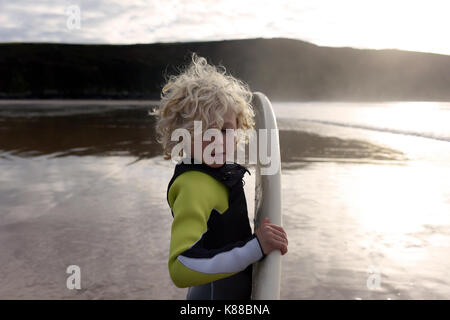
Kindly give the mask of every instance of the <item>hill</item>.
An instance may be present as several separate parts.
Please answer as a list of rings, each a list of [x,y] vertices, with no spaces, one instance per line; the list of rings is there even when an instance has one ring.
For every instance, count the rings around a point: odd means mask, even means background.
[[[61,98],[84,99],[96,98],[117,99],[158,99],[165,75],[176,73],[178,68],[189,62],[191,51],[206,57],[211,63],[224,65],[231,74],[247,82],[253,91],[262,91],[274,100],[290,100],[313,101],[317,100],[356,101],[407,100],[450,101],[450,56],[397,50],[365,50],[349,48],[322,47],[304,41],[281,38],[179,43],[166,43],[123,45],[90,45],[43,43],[0,43],[0,98]]]

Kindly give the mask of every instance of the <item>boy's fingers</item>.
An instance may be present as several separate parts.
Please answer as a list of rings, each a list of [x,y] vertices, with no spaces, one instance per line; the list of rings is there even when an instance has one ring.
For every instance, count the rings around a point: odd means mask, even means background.
[[[286,243],[284,241],[278,240],[277,239],[277,243],[278,249],[283,250],[287,249]]]
[[[272,233],[282,240],[284,241],[284,239],[287,243],[287,238],[285,234],[277,230],[272,230]]]
[[[270,226],[269,225],[270,230],[274,233],[278,234],[283,235],[283,237],[287,238],[287,235],[285,231],[283,230],[277,229],[279,228],[274,228]]]
[[[280,226],[274,224],[270,224],[269,226],[285,234],[286,234],[285,230]]]
[[[271,222],[270,226],[280,231],[284,232],[284,231],[283,227],[279,226],[280,225],[272,224]]]
[[[283,255],[288,251],[287,246],[285,243],[283,243],[280,248],[281,251]]]

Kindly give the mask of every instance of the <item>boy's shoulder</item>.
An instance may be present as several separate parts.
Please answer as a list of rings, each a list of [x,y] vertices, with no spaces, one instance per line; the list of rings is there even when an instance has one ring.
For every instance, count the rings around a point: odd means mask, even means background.
[[[171,185],[176,184],[184,186],[191,188],[200,187],[213,187],[216,185],[221,185],[219,181],[215,178],[209,174],[205,172],[200,170],[193,169],[182,172],[176,176]]]
[[[225,185],[220,182],[212,176],[200,170],[187,170],[177,175],[169,184],[167,192],[167,199],[170,204],[175,196],[182,192],[186,193],[193,197],[207,197],[216,202],[228,197],[228,190]]]

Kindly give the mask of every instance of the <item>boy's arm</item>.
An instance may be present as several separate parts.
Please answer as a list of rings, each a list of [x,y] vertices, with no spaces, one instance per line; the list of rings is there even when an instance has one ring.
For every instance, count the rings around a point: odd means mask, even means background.
[[[172,225],[169,259],[169,270],[172,280],[177,287],[185,287],[203,284],[227,277],[243,270],[249,265],[261,259],[264,255],[257,238],[254,234],[247,239],[230,244],[222,248],[211,250],[203,247],[203,236],[207,230],[207,222],[213,209],[223,212],[228,208],[228,191],[225,186],[205,173],[197,171],[189,171],[180,175],[173,183],[169,191],[169,201],[174,217]]]

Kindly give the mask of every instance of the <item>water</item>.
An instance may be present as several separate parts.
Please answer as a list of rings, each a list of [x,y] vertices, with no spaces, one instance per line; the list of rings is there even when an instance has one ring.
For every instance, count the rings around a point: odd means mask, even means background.
[[[350,103],[346,102],[324,103],[317,102],[315,103],[302,103],[300,108],[298,108],[298,103],[275,103],[277,116],[285,118],[293,118],[308,122],[328,124],[337,126],[366,129],[370,130],[423,137],[450,142],[450,103],[432,102],[396,102],[374,103]]]
[[[285,299],[449,299],[450,283],[446,274],[450,266],[450,126],[445,125],[450,119],[450,103],[403,102],[392,103],[273,103],[279,126],[282,151],[283,217],[289,240],[289,253],[283,257],[281,297]],[[0,108],[0,298],[37,299],[43,298],[84,299],[184,299],[186,292],[171,283],[167,268],[171,215],[165,199],[167,184],[173,172],[173,163],[162,160],[160,147],[154,140],[154,119],[146,116],[154,101],[3,102]],[[66,268],[73,264],[80,265],[82,290],[66,289]],[[252,176],[246,175],[245,187],[250,215],[253,216],[254,175],[251,167]]]
[[[450,282],[446,274],[450,266],[450,125],[450,103],[404,103],[365,104],[351,103],[313,103],[307,104],[285,103],[273,104],[281,130],[297,130],[350,141],[354,139],[376,145],[389,151],[366,152],[363,156],[352,147],[348,152],[337,152],[331,147],[330,155],[312,162],[300,170],[284,170],[283,180],[284,190],[285,225],[297,236],[294,245],[290,242],[292,256],[286,257],[283,267],[284,297],[315,299],[319,298],[342,299],[448,299],[450,295]],[[376,283],[373,279],[379,279],[379,289]]]

